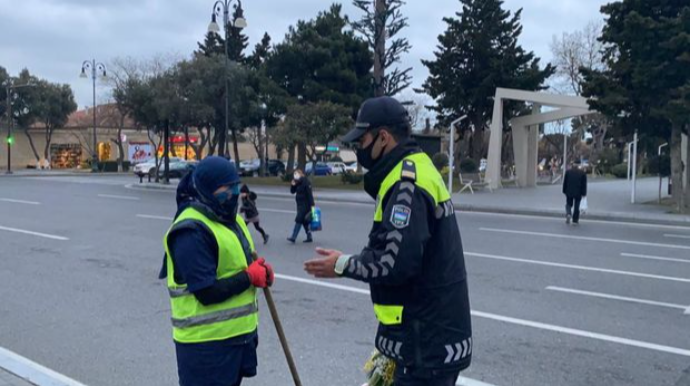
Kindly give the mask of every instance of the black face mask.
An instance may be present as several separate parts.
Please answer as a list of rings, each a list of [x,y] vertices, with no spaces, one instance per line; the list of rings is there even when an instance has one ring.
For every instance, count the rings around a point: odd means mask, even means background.
[[[372,150],[378,139],[379,136],[378,133],[368,147],[362,148],[357,149],[356,154],[357,160],[360,165],[364,168],[368,170],[373,168],[373,167],[381,157],[380,155],[378,159],[373,159],[372,154]]]
[[[227,191],[214,196],[219,204],[219,211],[222,213],[219,213],[225,220],[234,221],[236,217],[238,209],[239,197],[240,199],[239,192],[230,190]]]

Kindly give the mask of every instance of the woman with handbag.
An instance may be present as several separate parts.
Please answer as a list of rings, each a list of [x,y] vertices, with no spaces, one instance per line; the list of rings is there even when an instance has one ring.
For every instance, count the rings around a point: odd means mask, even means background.
[[[308,243],[313,242],[312,233],[310,229],[311,215],[311,211],[315,204],[310,181],[308,179],[300,169],[295,170],[291,184],[291,193],[295,195],[297,209],[297,213],[295,219],[295,224],[292,235],[286,239],[292,243],[295,243],[301,228],[303,227],[306,233],[307,238],[303,242]]]

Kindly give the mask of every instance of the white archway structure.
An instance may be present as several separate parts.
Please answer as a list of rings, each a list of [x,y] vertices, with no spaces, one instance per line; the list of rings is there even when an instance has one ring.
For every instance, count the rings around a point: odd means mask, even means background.
[[[513,141],[518,187],[536,187],[537,178],[539,125],[550,122],[596,113],[589,109],[586,99],[581,97],[550,94],[511,89],[497,88],[490,131],[490,142],[486,173],[486,180],[491,188],[496,189],[501,188],[502,142],[503,103],[507,100],[527,102],[533,103],[533,114],[515,118],[510,121],[513,137]],[[543,105],[556,108],[544,113],[540,112]]]

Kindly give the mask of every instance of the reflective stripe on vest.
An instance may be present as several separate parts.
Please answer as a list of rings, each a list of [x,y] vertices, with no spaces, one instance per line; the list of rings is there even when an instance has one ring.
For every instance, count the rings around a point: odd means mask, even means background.
[[[223,321],[235,319],[258,312],[257,304],[250,304],[248,305],[236,308],[213,312],[207,314],[191,317],[184,319],[178,319],[172,318],[172,323],[174,327],[181,328],[185,328],[211,324]]]
[[[435,208],[452,198],[448,191],[441,175],[433,164],[432,160],[425,153],[421,152],[410,155],[404,158],[387,176],[382,183],[379,190],[374,218],[374,222],[381,222],[383,215],[383,199],[391,188],[402,179],[402,165],[405,160],[414,162],[416,170],[416,176],[415,185],[424,190],[434,201]]]
[[[174,340],[183,343],[195,343],[222,340],[253,332],[258,327],[258,310],[255,287],[251,287],[242,293],[218,304],[206,306],[199,302],[193,294],[189,292],[186,285],[175,282],[175,269],[168,246],[168,236],[175,227],[182,222],[193,221],[201,223],[213,234],[218,246],[218,266],[215,274],[218,280],[230,277],[247,269],[247,259],[240,240],[235,233],[224,225],[211,220],[198,210],[191,207],[184,210],[173,224],[164,239],[164,246],[166,251],[168,292],[170,296]],[[254,249],[254,244],[244,221],[237,215],[237,224],[247,240],[252,252]]]
[[[395,305],[386,305],[374,304],[374,311],[378,320],[381,324],[388,325],[397,325],[402,324],[402,318],[404,307]]]

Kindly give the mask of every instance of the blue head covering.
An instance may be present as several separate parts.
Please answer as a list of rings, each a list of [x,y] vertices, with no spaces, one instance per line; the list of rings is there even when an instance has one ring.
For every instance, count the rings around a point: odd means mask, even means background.
[[[240,179],[234,164],[221,157],[212,156],[206,158],[199,163],[192,174],[192,183],[195,189],[199,201],[210,208],[215,214],[224,219],[234,221],[234,214],[232,210],[228,210],[228,206],[219,201],[213,194],[222,186],[236,185],[236,189],[232,192],[232,196],[239,195],[239,185]]]

